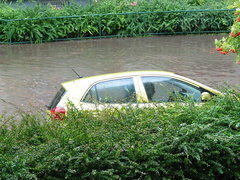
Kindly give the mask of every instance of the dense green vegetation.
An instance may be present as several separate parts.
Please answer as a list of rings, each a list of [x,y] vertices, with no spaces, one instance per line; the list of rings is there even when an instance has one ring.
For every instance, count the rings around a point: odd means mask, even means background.
[[[156,34],[188,33],[211,32],[217,32],[228,31],[232,23],[232,11],[214,11],[217,9],[225,9],[230,2],[219,0],[180,0],[176,1],[162,0],[142,0],[134,1],[106,0],[96,1],[84,6],[73,3],[59,7],[50,5],[42,5],[37,3],[33,6],[24,6],[20,3],[18,6],[12,7],[4,3],[0,4],[0,42],[8,42],[12,43],[17,42],[40,42],[64,39],[75,39],[91,37],[116,36],[130,36]]]
[[[151,108],[135,109],[127,107],[120,109],[111,109],[99,112],[92,112],[71,110],[62,122],[21,112],[23,120],[14,122],[12,117],[0,116],[0,179],[236,179],[240,178],[239,166],[240,162],[240,94],[238,90],[225,90],[225,96],[217,97],[201,106],[197,106],[187,101],[184,107],[180,102],[168,107],[158,106]]]

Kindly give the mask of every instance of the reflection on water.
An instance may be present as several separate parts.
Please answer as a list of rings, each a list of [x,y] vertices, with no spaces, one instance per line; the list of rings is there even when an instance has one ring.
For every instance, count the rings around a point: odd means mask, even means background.
[[[59,87],[59,83],[77,78],[77,75],[71,70],[73,69],[81,75],[86,76],[122,71],[139,70],[161,70],[174,72],[198,81],[215,88],[225,82],[231,85],[240,85],[240,66],[234,63],[235,55],[231,53],[224,56],[215,51],[214,39],[220,39],[222,35],[191,35],[187,36],[166,36],[148,37],[126,38],[100,39],[73,41],[68,41],[39,44],[1,45],[0,48],[0,114],[4,111],[11,111],[15,108],[4,101],[10,102],[19,107],[25,110],[38,108],[39,109],[44,109],[44,105],[49,103],[49,102]]]

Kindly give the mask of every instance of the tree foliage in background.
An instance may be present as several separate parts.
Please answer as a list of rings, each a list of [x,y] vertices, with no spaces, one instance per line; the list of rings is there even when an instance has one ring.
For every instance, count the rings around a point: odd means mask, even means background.
[[[230,9],[236,9],[236,11],[234,13],[235,17],[234,15],[235,20],[231,28],[231,31],[228,37],[224,37],[220,40],[215,39],[216,49],[218,52],[219,50],[219,53],[224,55],[228,54],[228,52],[236,53],[236,63],[240,64],[240,1],[237,1],[227,7]]]

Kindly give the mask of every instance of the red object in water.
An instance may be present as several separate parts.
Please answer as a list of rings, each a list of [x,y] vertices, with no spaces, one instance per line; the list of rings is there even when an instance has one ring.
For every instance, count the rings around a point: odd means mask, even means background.
[[[216,48],[217,51],[222,51],[222,48]]]
[[[228,52],[229,51],[219,51],[220,54],[226,55]]]
[[[54,119],[59,120],[63,120],[63,115],[67,114],[66,113],[65,109],[62,107],[56,107],[54,108],[50,111],[54,118]]]

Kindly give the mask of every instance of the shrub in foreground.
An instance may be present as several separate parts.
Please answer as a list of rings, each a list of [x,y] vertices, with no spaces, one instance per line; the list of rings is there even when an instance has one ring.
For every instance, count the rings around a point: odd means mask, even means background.
[[[17,124],[1,116],[0,139],[0,178],[5,179],[101,179],[239,179],[240,175],[239,169],[240,159],[240,123],[239,119],[240,113],[240,94],[235,91],[226,91],[226,96],[218,97],[202,106],[197,106],[187,101],[183,107],[181,102],[169,107],[158,106],[151,108],[135,109],[128,107],[121,109],[112,109],[96,112],[79,111],[72,109],[64,121],[47,120],[33,115],[24,115],[20,123]]]

